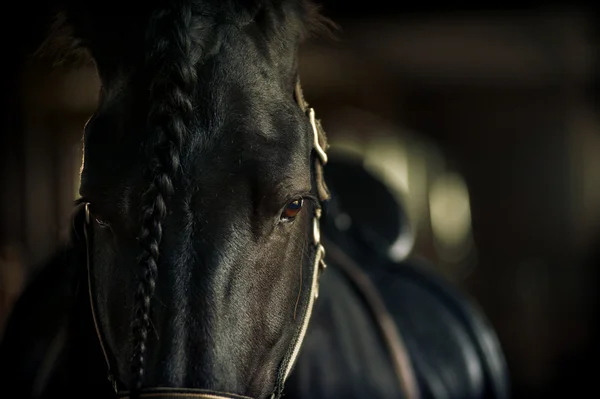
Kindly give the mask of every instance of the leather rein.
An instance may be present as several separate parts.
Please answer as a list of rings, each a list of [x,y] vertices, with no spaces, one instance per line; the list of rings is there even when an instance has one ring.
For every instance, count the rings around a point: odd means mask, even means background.
[[[164,399],[168,398],[189,399],[253,399],[246,396],[231,393],[191,388],[172,388],[166,387],[144,388],[135,395],[128,391],[119,389],[123,384],[119,384],[112,371],[107,350],[96,312],[96,307],[94,299],[91,268],[93,264],[91,246],[93,239],[93,219],[89,209],[90,203],[85,203],[85,212],[84,231],[86,247],[86,257],[89,298],[93,322],[98,339],[107,367],[108,379],[111,383],[117,397],[123,399],[135,396],[142,398]],[[276,385],[269,399],[277,399],[281,397],[284,383],[291,372],[298,355],[308,327],[315,301],[318,296],[318,284],[320,275],[326,267],[324,260],[325,250],[322,244],[319,225],[322,211],[320,207],[317,207],[313,216],[312,243],[315,253],[311,273],[310,289],[299,328],[296,332],[293,342],[282,362],[276,376]],[[314,109],[309,107],[303,96],[299,79],[294,92],[296,102],[309,119],[314,139],[313,143],[315,180],[319,199],[321,203],[328,200],[330,195],[323,178],[323,167],[328,161],[327,155],[325,151],[328,147],[325,134],[320,123],[315,117]]]
[[[421,395],[415,373],[401,334],[395,322],[377,288],[372,282],[370,278],[355,261],[340,248],[331,241],[324,239],[324,243],[328,249],[328,257],[346,276],[364,301],[374,320],[388,352],[389,358],[398,381],[400,391],[404,394],[406,399],[420,399]]]

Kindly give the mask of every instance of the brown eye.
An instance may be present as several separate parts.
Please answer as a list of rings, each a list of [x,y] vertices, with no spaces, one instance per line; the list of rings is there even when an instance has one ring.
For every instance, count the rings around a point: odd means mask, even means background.
[[[302,209],[303,205],[303,199],[296,199],[287,204],[282,214],[282,219],[287,220],[293,220],[299,213]]]

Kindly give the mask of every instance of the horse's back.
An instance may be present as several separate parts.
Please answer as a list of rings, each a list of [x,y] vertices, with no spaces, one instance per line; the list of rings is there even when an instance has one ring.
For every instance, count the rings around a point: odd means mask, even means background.
[[[398,265],[390,265],[371,269],[369,273],[397,326],[410,358],[418,383],[422,398],[449,399],[492,398],[503,399],[509,396],[508,374],[503,353],[493,328],[483,313],[471,299],[433,272],[429,272],[421,265],[406,262]]]
[[[328,269],[321,278],[321,291],[299,359],[288,385],[290,398],[366,398],[373,399],[410,398],[411,386],[416,386],[420,399],[507,399],[509,385],[504,356],[493,329],[483,313],[472,300],[450,283],[421,265],[409,263],[392,263],[367,251],[358,251],[359,246],[343,245],[344,250],[330,243],[328,250]],[[397,328],[385,331],[385,316],[391,317]],[[385,310],[373,304],[379,300]]]

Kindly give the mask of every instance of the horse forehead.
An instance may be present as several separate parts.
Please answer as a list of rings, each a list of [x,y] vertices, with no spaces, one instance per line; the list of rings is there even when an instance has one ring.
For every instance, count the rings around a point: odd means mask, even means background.
[[[286,96],[282,89],[262,91],[260,85],[250,83],[244,84],[228,82],[219,87],[213,87],[219,92],[212,96],[203,96],[205,103],[199,107],[210,112],[201,112],[197,125],[187,149],[192,163],[200,160],[238,163],[242,160],[251,160],[260,165],[281,162],[286,159],[292,161],[307,158],[312,141],[310,126],[307,119],[293,99],[291,93]],[[214,100],[207,102],[207,98]]]
[[[307,141],[298,131],[289,131],[276,134],[270,133],[265,135],[262,131],[242,129],[228,131],[221,135],[213,145],[191,155],[189,165],[196,175],[205,177],[210,180],[214,177],[218,177],[225,173],[228,178],[248,176],[253,175],[267,179],[275,173],[285,172],[286,175],[301,177],[309,169],[310,151]],[[207,176],[209,170],[214,176]]]
[[[209,187],[223,189],[223,184],[228,185],[231,189],[238,184],[269,191],[284,181],[294,180],[294,185],[310,188],[310,160],[311,142],[302,119],[303,114],[299,113],[298,121],[293,117],[284,117],[284,123],[269,120],[256,123],[232,118],[228,124],[223,125],[210,141],[196,146],[191,152],[182,166],[191,179],[185,181],[193,187],[202,187],[204,191]]]

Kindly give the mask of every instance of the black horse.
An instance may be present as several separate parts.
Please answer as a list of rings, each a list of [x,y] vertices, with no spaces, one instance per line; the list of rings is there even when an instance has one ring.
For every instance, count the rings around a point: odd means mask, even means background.
[[[136,4],[135,13],[108,14],[106,10],[123,10],[123,4],[111,1],[96,5],[70,0],[61,5],[64,24],[54,26],[59,34],[72,30],[76,51],[86,48],[96,64],[102,84],[100,106],[85,128],[81,194],[75,210],[71,241],[33,278],[13,311],[0,350],[0,382],[4,388],[15,387],[14,397],[61,397],[246,398],[348,398],[505,398],[507,389],[503,358],[493,333],[480,314],[458,293],[417,266],[395,265],[348,232],[339,231],[331,221],[337,212],[324,181],[327,143],[318,120],[302,96],[297,69],[297,48],[302,39],[325,24],[312,3],[298,0],[211,1],[171,0]],[[325,250],[319,228],[321,219],[325,220],[324,240],[329,267],[323,275]]]

